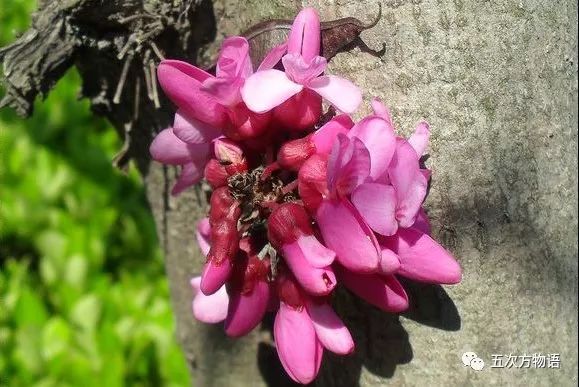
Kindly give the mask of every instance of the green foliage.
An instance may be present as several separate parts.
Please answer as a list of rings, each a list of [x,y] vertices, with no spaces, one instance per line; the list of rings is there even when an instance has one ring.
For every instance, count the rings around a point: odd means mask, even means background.
[[[78,73],[71,71],[62,79],[44,102],[37,101],[33,117],[24,121],[6,108],[0,114],[0,385],[19,386],[61,386],[186,385],[188,376],[184,360],[173,336],[174,323],[169,303],[168,288],[153,221],[146,203],[142,182],[133,168],[127,177],[112,168],[110,160],[120,145],[117,134],[106,122],[93,116],[86,101],[78,101],[76,97],[80,84]],[[35,4],[30,0],[3,0],[0,10],[0,46],[6,44],[25,28]]]

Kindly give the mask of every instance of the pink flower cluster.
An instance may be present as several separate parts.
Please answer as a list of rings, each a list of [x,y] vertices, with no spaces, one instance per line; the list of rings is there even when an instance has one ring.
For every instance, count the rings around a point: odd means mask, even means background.
[[[403,312],[408,306],[408,298],[398,276],[428,283],[453,284],[461,281],[461,269],[450,253],[430,237],[430,225],[422,206],[427,194],[430,171],[421,167],[420,159],[426,149],[430,131],[427,123],[420,123],[409,140],[396,135],[389,110],[377,100],[372,102],[373,114],[355,123],[350,116],[361,102],[361,91],[350,82],[334,75],[324,75],[327,60],[320,56],[320,20],[315,10],[306,7],[295,19],[287,42],[273,49],[254,73],[249,55],[249,43],[242,37],[227,38],[222,45],[215,76],[187,63],[171,60],[162,61],[158,69],[158,78],[166,94],[178,107],[173,126],[159,133],[151,145],[152,158],[164,163],[181,166],[181,174],[173,190],[174,195],[204,178],[212,188],[209,216],[198,224],[197,239],[207,259],[201,276],[191,280],[194,289],[193,312],[198,320],[208,323],[224,322],[225,332],[234,337],[245,335],[257,326],[268,311],[275,312],[274,338],[281,363],[291,378],[299,383],[310,383],[318,373],[324,349],[343,355],[352,353],[354,345],[350,332],[331,306],[331,294],[339,283],[371,304],[388,312]],[[323,99],[341,113],[330,118],[322,113]]]

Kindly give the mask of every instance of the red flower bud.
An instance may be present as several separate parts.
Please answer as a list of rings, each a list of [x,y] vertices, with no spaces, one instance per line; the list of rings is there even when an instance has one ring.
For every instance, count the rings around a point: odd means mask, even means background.
[[[280,149],[277,156],[277,163],[284,169],[297,172],[307,159],[316,152],[316,146],[311,140],[311,136],[306,136],[306,137],[286,142]]]
[[[220,222],[225,221],[237,224],[237,221],[241,213],[240,205],[238,201],[232,197],[227,187],[220,187],[212,193],[210,201],[210,208],[209,219],[212,227]]]
[[[311,211],[315,211],[319,206],[323,198],[329,195],[327,187],[326,172],[327,174],[327,162],[326,157],[318,154],[315,154],[306,161],[300,169],[298,175],[298,188],[300,196],[306,208]]]
[[[274,118],[278,123],[288,130],[293,131],[303,131],[314,127],[321,117],[322,111],[322,98],[316,93],[309,89],[305,88],[274,109]]]
[[[220,138],[214,141],[214,152],[216,157],[225,168],[229,176],[231,176],[237,173],[244,172],[248,170],[247,162],[244,156],[242,148],[232,140]]]
[[[313,231],[311,225],[311,219],[303,207],[295,203],[284,203],[275,209],[268,218],[268,239],[276,249],[280,249],[285,245],[293,242],[303,235],[312,235]]]
[[[205,178],[209,184],[213,189],[216,189],[227,185],[227,180],[229,175],[224,165],[223,165],[216,159],[210,159],[205,167],[204,174]]]

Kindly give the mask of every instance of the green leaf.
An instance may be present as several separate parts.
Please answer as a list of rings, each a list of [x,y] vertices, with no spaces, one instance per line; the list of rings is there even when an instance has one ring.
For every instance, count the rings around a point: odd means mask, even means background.
[[[45,359],[49,360],[62,353],[66,350],[70,343],[71,335],[70,329],[65,320],[59,317],[52,317],[44,327],[42,341],[42,354]]]

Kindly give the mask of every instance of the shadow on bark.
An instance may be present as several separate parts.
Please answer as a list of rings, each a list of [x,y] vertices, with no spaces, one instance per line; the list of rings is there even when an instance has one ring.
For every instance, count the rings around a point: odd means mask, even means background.
[[[325,387],[336,386],[360,386],[360,376],[363,367],[373,374],[385,378],[393,377],[398,365],[408,363],[414,358],[409,336],[400,322],[399,315],[386,313],[366,303],[344,289],[339,289],[334,299],[333,305],[352,333],[356,346],[354,353],[348,356],[337,356],[325,350],[319,377],[311,384]],[[421,284],[407,280],[401,280],[410,298],[410,309],[402,315],[407,318],[428,326],[449,331],[456,331],[460,329],[461,321],[456,305],[441,286]],[[286,374],[279,360],[274,346],[263,342],[259,344],[257,357],[259,369],[264,380],[268,386],[297,386]],[[273,325],[273,315],[262,324],[262,329],[272,331]]]

